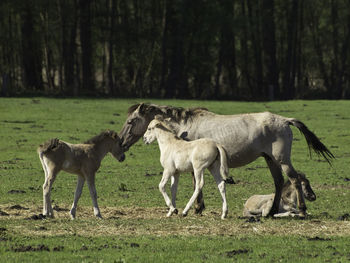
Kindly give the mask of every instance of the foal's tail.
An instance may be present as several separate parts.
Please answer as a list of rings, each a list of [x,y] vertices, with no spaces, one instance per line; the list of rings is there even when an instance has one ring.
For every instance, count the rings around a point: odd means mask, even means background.
[[[38,147],[37,151],[41,157],[43,155],[46,153],[51,151],[59,145],[59,140],[58,138],[54,138],[47,141],[43,144],[42,144]]]
[[[305,124],[298,120],[294,119],[288,119],[288,124],[292,125],[298,128],[300,131],[304,136],[307,142],[309,149],[310,155],[311,157],[311,148],[315,151],[318,156],[322,155],[329,164],[332,165],[331,163],[332,159],[335,159],[334,155],[330,152],[330,151],[318,138],[313,132],[309,130]]]
[[[217,148],[220,154],[220,173],[222,177],[225,182],[226,183],[231,184],[235,184],[235,183],[232,177],[229,177],[229,171],[227,161],[227,157],[225,149],[221,146],[222,145],[217,144]]]

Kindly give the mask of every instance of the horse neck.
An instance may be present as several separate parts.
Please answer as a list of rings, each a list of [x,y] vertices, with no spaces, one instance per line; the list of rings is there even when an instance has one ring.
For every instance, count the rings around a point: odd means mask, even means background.
[[[95,143],[93,147],[93,148],[96,152],[97,157],[98,155],[99,160],[101,160],[106,156],[109,151],[110,153],[111,148],[110,143],[107,139],[104,139],[100,141]]]
[[[161,152],[165,151],[167,145],[173,141],[177,140],[176,139],[174,134],[170,132],[166,131],[163,130],[158,128],[157,131],[156,135],[159,147]]]

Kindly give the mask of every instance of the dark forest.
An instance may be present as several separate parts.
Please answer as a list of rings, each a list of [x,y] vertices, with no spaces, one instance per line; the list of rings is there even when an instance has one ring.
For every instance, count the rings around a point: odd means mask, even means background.
[[[246,100],[332,99],[350,99],[350,1],[344,0],[146,0],[0,0],[0,96],[46,95],[53,96],[95,96],[118,97]]]

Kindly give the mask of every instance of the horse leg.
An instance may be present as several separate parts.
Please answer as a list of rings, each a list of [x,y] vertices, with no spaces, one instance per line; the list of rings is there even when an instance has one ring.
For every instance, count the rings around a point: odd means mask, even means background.
[[[176,198],[178,185],[179,179],[179,174],[177,173],[175,174],[171,177],[171,188],[172,200],[172,204],[175,209],[173,212],[176,214],[178,213],[178,210],[176,208]]]
[[[225,182],[220,174],[220,168],[219,163],[215,162],[209,169],[209,170],[213,176],[218,188],[222,198],[222,214],[221,219],[225,219],[226,218],[228,213],[228,209],[226,197]]]
[[[82,191],[84,184],[85,180],[83,176],[79,175],[78,175],[77,179],[77,183],[76,190],[74,195],[74,199],[71,210],[70,211],[71,219],[75,219],[76,213],[77,204],[80,197],[82,193]]]
[[[45,164],[46,166],[47,175],[45,179],[45,181],[43,185],[43,214],[44,216],[53,217],[53,211],[51,201],[50,192],[51,194],[52,185],[55,180],[58,173],[58,171],[54,168],[50,169],[47,164]]]
[[[195,214],[202,214],[202,213],[205,208],[205,206],[203,197],[203,193],[204,192],[200,191],[197,198],[196,197],[195,210]],[[193,171],[192,174],[192,179],[194,188],[194,190],[196,185],[196,181]]]
[[[95,185],[95,174],[93,173],[88,173],[90,174],[86,174],[86,179],[89,189],[90,195],[92,199],[92,202],[94,211],[94,215],[99,218],[102,218],[99,207],[98,206],[97,197],[97,193]]]
[[[293,167],[290,161],[289,162],[282,164],[282,169],[287,175],[292,184],[296,191],[297,197],[297,202],[299,210],[299,217],[303,218],[306,217],[306,206],[304,198],[303,191],[302,193],[301,181],[297,172]]]
[[[169,210],[167,214],[167,217],[170,217],[175,211],[176,210],[172,203],[172,202],[167,194],[165,190],[166,183],[168,182],[169,178],[173,176],[174,175],[170,172],[164,169],[162,178],[159,184],[159,190],[163,196],[164,200],[165,200],[166,204],[169,208]]]
[[[43,187],[43,215],[47,215],[48,213],[47,204],[48,206],[44,192],[44,186],[46,186],[48,178],[48,172],[45,161],[44,162],[43,155],[41,154],[39,154],[39,158],[44,172],[45,178],[45,179],[44,183],[42,187]]]
[[[271,157],[267,155],[264,155],[265,159],[270,170],[272,176],[274,180],[275,188],[275,194],[271,210],[268,213],[269,216],[273,216],[273,215],[278,213],[280,201],[281,199],[282,190],[284,182],[283,176],[282,174],[281,167],[273,161]]]
[[[194,173],[195,180],[196,184],[195,185],[195,189],[193,194],[186,206],[182,213],[183,216],[187,216],[188,211],[193,204],[195,200],[198,196],[200,192],[204,185],[204,180],[203,169],[201,170],[195,170]]]

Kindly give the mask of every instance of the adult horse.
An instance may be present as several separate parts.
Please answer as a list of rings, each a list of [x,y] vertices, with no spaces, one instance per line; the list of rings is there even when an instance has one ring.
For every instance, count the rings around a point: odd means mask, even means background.
[[[231,168],[240,167],[250,163],[262,156],[266,161],[274,180],[275,188],[275,195],[270,215],[277,214],[284,181],[282,171],[286,174],[297,192],[298,206],[300,211],[299,216],[304,218],[306,214],[306,206],[302,192],[300,176],[293,167],[290,159],[293,135],[290,125],[297,127],[305,137],[309,148],[314,150],[318,155],[322,155],[329,163],[334,156],[320,140],[299,120],[292,118],[288,118],[268,112],[246,114],[230,115],[219,115],[211,112],[204,108],[196,108],[186,109],[175,107],[141,103],[131,106],[128,111],[128,116],[120,133],[123,148],[125,152],[145,133],[149,123],[154,119],[156,115],[161,115],[165,118],[170,118],[168,123],[173,129],[178,136],[191,140],[202,138],[210,138],[223,146],[226,150],[228,161],[228,166]],[[204,203],[201,194],[197,200],[196,212],[199,213],[204,209]],[[216,171],[209,171],[212,173]]]

